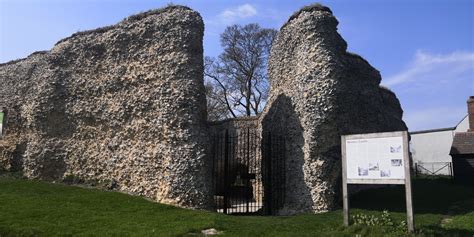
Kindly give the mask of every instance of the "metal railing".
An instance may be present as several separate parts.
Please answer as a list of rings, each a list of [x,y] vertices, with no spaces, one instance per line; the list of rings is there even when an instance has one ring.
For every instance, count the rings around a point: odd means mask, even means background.
[[[418,162],[416,163],[415,164],[415,176],[423,175],[438,176],[448,176],[453,177],[453,171],[452,162]]]

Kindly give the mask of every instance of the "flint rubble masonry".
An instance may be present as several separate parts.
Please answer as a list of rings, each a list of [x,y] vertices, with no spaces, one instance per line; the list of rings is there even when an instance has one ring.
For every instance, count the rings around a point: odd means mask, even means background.
[[[212,203],[211,175],[208,154],[209,139],[203,78],[203,48],[202,43],[204,26],[200,14],[184,6],[172,6],[128,17],[116,25],[75,34],[58,42],[50,51],[34,53],[27,58],[0,65],[0,107],[9,108],[10,122],[6,137],[0,142],[0,149],[6,153],[0,161],[4,169],[11,169],[13,163],[21,163],[22,170],[27,177],[49,180],[59,180],[72,176],[78,179],[108,183],[111,188],[148,197],[160,202],[191,208],[209,208]]]
[[[330,210],[337,206],[340,195],[341,183],[341,166],[340,135],[349,134],[408,130],[402,119],[402,110],[399,102],[394,93],[379,86],[381,79],[380,73],[360,56],[347,52],[347,44],[337,32],[338,22],[329,8],[316,4],[304,8],[292,15],[280,30],[273,44],[269,61],[270,97],[260,118],[263,134],[269,131],[286,137],[287,164],[285,205],[279,214],[290,214],[308,212],[322,212]]]

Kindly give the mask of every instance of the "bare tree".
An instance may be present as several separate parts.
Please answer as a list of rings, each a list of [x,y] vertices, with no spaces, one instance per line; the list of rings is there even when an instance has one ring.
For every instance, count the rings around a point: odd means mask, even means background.
[[[237,25],[229,26],[221,35],[221,44],[223,51],[217,59],[209,57],[205,57],[205,75],[208,82],[213,85],[214,90],[206,92],[215,94],[208,94],[208,98],[214,98],[221,103],[222,107],[227,108],[228,115],[233,117],[258,115],[262,110],[268,96],[268,92],[269,86],[267,74],[267,63],[272,43],[277,31],[273,29],[266,29],[262,28],[257,24],[250,24],[243,26]]]
[[[224,97],[222,93],[222,90],[220,90],[213,84],[209,81],[205,81],[205,87],[207,98],[207,100],[208,120],[212,121],[216,121],[226,119],[228,116],[229,112],[225,104],[222,100]]]

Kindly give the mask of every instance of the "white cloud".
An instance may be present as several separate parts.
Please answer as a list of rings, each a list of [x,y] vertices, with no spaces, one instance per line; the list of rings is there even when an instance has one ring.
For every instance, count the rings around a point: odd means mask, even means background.
[[[458,107],[443,107],[429,108],[422,110],[411,111],[405,114],[403,119],[407,124],[410,131],[414,131],[430,129],[438,128],[451,127],[455,127],[459,121],[467,114],[467,110],[464,106]]]
[[[390,87],[407,83],[414,83],[423,81],[424,83],[428,80],[434,81],[453,80],[460,77],[473,76],[474,62],[474,53],[470,52],[454,52],[450,54],[440,54],[436,55],[427,53],[422,51],[417,51],[413,61],[408,68],[384,80],[382,84]]]
[[[236,20],[251,17],[257,15],[257,11],[255,7],[250,4],[244,4],[235,8],[229,9],[224,10],[223,12],[219,14],[219,18],[225,22],[228,23],[236,21]]]

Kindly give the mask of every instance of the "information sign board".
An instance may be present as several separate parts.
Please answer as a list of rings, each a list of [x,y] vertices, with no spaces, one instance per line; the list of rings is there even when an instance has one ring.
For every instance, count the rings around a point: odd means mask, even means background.
[[[370,180],[380,180],[380,182],[384,182],[384,180],[391,180],[397,183],[403,184],[405,180],[405,176],[403,150],[403,137],[398,137],[365,138],[361,139],[346,139],[345,143],[347,164],[347,179],[348,183],[374,183]]]
[[[413,233],[414,229],[413,212],[411,188],[410,168],[408,142],[408,135],[407,131],[400,131],[396,132],[376,133],[365,134],[345,135],[341,136],[342,165],[343,191],[344,225],[349,226],[349,207],[348,184],[404,184],[406,196],[408,230]]]

